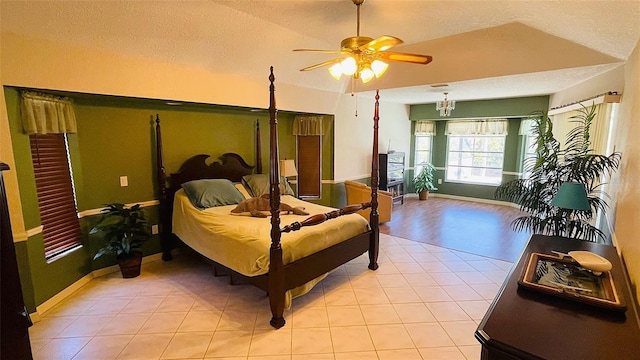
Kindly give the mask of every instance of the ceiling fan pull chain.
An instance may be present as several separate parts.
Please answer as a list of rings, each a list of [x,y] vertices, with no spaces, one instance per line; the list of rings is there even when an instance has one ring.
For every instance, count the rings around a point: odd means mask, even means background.
[[[359,97],[355,96],[355,117],[358,117],[358,98]]]

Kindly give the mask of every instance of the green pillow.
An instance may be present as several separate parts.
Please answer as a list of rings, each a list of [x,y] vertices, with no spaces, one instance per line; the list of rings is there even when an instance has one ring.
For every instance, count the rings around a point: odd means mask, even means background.
[[[264,194],[268,194],[270,189],[269,176],[265,174],[253,174],[243,176],[242,181],[245,186],[250,189],[252,197],[258,197]],[[284,177],[280,177],[280,191],[281,195],[296,195],[292,189]]]
[[[193,205],[198,208],[203,209],[217,206],[238,204],[245,200],[244,196],[238,191],[232,182],[226,179],[204,179],[200,180],[193,180],[181,185]]]

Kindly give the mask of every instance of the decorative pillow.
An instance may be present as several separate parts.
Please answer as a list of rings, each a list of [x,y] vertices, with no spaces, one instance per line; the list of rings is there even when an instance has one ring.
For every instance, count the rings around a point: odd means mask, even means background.
[[[232,182],[226,179],[204,179],[200,180],[194,180],[181,185],[193,205],[198,208],[203,209],[217,206],[238,204],[246,199],[236,188]]]
[[[251,198],[251,196],[249,192],[245,186],[241,183],[234,183],[234,185],[239,192],[247,199]]]
[[[258,197],[264,194],[268,194],[270,185],[269,180],[269,176],[265,174],[254,174],[243,176],[242,181],[245,186],[249,189],[253,197]],[[281,195],[296,195],[292,189],[284,177],[280,177],[280,189]]]

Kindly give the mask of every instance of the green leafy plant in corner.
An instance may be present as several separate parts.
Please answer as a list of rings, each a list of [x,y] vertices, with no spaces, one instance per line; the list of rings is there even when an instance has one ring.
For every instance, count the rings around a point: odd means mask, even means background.
[[[590,147],[589,130],[595,116],[595,107],[587,108],[583,107],[576,116],[569,119],[577,125],[569,132],[564,149],[554,137],[552,122],[543,111],[531,114],[530,119],[534,121],[533,136],[537,137],[535,156],[525,160],[525,169],[531,173],[530,178],[513,180],[499,186],[495,193],[495,198],[518,204],[520,209],[530,214],[515,219],[512,224],[515,231],[529,231],[534,234],[570,237],[590,241],[604,240],[605,236],[601,230],[591,224],[594,215],[600,212],[604,214],[608,206],[605,200],[608,196],[602,189],[604,177],[609,176],[618,169],[621,157],[620,153],[615,152],[607,156],[593,153]],[[562,183],[567,181],[583,183],[587,192],[590,209],[585,211],[558,208],[550,204]]]
[[[433,185],[434,180],[434,176],[435,168],[431,163],[426,163],[421,169],[419,173],[413,178],[413,184],[416,194],[424,191],[433,191],[438,189]]]
[[[134,254],[141,251],[142,243],[149,238],[149,234],[146,219],[139,203],[128,208],[123,204],[117,203],[106,204],[106,208],[101,211],[101,216],[94,227],[90,230],[90,234],[102,234],[106,244],[95,254],[94,260],[106,254],[114,254],[120,260],[134,257]]]

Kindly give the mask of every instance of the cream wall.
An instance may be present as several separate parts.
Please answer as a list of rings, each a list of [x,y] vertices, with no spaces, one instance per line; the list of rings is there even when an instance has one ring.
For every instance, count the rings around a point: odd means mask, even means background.
[[[11,169],[4,172],[3,177],[7,191],[7,201],[10,214],[12,214],[12,229],[14,241],[27,240],[27,235],[22,216],[13,216],[13,214],[22,214],[22,209],[20,200],[12,146],[12,141],[8,122],[6,105],[4,96],[0,96],[0,162],[6,163]]]
[[[614,149],[621,152],[622,158],[620,169],[611,181],[611,193],[615,202],[613,214],[615,237],[625,262],[630,276],[636,290],[636,299],[640,299],[640,157],[640,143],[637,138],[640,133],[640,40],[625,65],[625,84],[617,118],[614,129]]]
[[[612,177],[604,189],[611,197],[609,201],[610,209],[607,214],[608,222],[612,227],[614,240],[625,261],[631,279],[636,288],[636,299],[640,298],[640,163],[640,144],[637,140],[637,134],[640,134],[640,41],[625,65],[586,81],[573,87],[552,95],[550,99],[550,107],[560,106],[587,98],[591,96],[609,91],[617,91],[623,94],[617,115],[613,121],[612,138],[614,151],[621,151],[622,158],[619,170]]]
[[[4,85],[86,93],[175,100],[263,108],[269,107],[269,69],[264,69],[264,78],[255,80],[229,73],[218,73],[202,68],[189,67],[152,60],[147,58],[113,53],[99,49],[78,46],[3,32],[0,39],[0,83]],[[314,113],[335,114],[335,129],[336,137],[334,178],[339,179],[356,178],[370,175],[373,104],[373,99],[359,99],[358,104],[359,117],[355,117],[355,98],[348,94],[329,92],[289,85],[278,81],[278,72],[291,70],[275,69],[276,103],[278,109]],[[397,151],[409,151],[408,106],[381,101],[380,110],[381,117],[380,140],[384,151],[390,138]],[[13,170],[6,174],[10,208],[14,234],[25,234],[16,176]],[[13,156],[8,128],[5,99],[0,98],[0,159],[12,166]]]
[[[336,180],[359,179],[370,176],[371,168],[374,104],[375,100],[359,97],[356,102],[356,97],[344,96],[337,107],[335,142],[340,145],[336,147],[335,176]],[[378,153],[387,152],[390,140],[392,149],[408,153],[410,149],[410,126],[408,105],[386,102],[381,101],[379,109],[379,136]],[[384,92],[380,91],[380,99],[384,98]],[[363,152],[362,149],[369,149]]]

